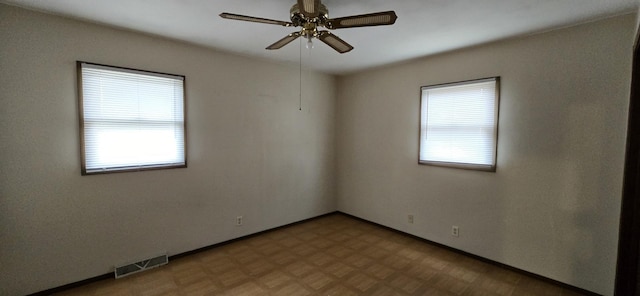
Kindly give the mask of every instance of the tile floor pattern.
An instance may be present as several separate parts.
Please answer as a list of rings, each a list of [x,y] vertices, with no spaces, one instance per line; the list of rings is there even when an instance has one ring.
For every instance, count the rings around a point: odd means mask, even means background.
[[[334,214],[286,227],[171,261],[165,266],[116,280],[112,279],[94,283],[58,294],[67,296],[84,295],[126,295],[145,296],[168,295],[327,295],[378,295],[382,296],[401,295],[519,295],[581,295],[572,291],[438,247],[418,239],[341,214]]]

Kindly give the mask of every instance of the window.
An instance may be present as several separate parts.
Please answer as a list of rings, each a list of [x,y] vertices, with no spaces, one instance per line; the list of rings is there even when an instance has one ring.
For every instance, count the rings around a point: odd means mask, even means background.
[[[78,62],[80,130],[83,175],[124,171],[131,171],[166,168],[186,167],[184,76],[166,74],[101,65],[83,62]]]
[[[496,156],[499,95],[499,77],[421,87],[421,119],[419,163],[426,164],[491,171],[496,171]]]

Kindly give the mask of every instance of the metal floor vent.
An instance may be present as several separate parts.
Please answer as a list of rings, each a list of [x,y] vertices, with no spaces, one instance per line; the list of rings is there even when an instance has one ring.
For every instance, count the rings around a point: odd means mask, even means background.
[[[115,268],[115,278],[120,278],[126,276],[146,270],[164,265],[168,263],[168,259],[167,254],[155,257],[134,263],[129,264],[118,267]]]

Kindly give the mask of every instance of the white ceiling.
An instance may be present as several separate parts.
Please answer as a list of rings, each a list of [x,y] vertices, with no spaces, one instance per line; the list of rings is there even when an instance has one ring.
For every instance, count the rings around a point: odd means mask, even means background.
[[[330,18],[389,10],[395,10],[399,18],[395,25],[337,30],[333,32],[356,48],[347,54],[339,54],[319,41],[309,53],[305,48],[303,52],[304,66],[328,73],[340,74],[502,39],[551,29],[637,11],[638,0],[400,0],[396,1],[380,0],[323,0],[329,11]],[[279,50],[270,51],[263,49],[296,29],[279,26],[222,19],[218,15],[225,12],[289,21],[289,10],[296,0],[55,0],[0,0],[4,3],[171,38],[185,41],[239,54],[281,61],[298,62],[300,51],[299,42],[295,41]]]

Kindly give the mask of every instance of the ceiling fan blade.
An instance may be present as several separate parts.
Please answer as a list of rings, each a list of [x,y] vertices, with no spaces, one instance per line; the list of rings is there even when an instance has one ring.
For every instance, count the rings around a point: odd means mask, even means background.
[[[389,25],[396,23],[397,16],[394,11],[385,11],[387,12],[382,12],[367,14],[350,16],[327,20],[326,25],[327,29],[335,29],[370,26]]]
[[[290,22],[275,20],[263,18],[248,16],[236,14],[228,13],[222,13],[221,12],[220,17],[227,19],[245,21],[260,23],[279,25],[287,27],[294,26],[294,24]]]
[[[277,41],[271,45],[266,48],[266,49],[271,50],[279,49],[293,41],[299,37],[300,37],[301,33],[299,32],[294,32]]]
[[[335,50],[342,54],[351,51],[354,47],[352,46],[343,40],[328,31],[320,31],[317,38],[334,49]]]
[[[298,7],[303,15],[307,17],[313,18],[319,16],[320,12],[319,10],[320,8],[320,0],[297,0],[298,6]]]

